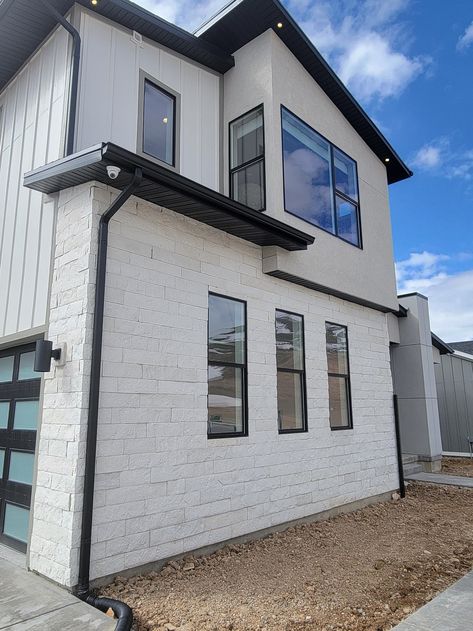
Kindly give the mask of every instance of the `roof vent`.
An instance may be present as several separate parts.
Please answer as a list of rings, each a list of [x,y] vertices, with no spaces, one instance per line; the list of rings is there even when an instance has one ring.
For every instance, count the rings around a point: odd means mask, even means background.
[[[144,45],[143,44],[143,39],[142,35],[138,32],[137,31],[133,31],[131,39],[132,42],[140,46]]]

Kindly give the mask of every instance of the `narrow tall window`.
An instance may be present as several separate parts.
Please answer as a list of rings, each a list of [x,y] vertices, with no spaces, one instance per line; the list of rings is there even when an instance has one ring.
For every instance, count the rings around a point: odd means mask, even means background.
[[[176,111],[176,97],[145,78],[144,85],[143,118],[143,152],[146,153],[171,166],[175,166]]]
[[[278,426],[280,433],[307,431],[306,398],[304,345],[304,325],[302,316],[283,311],[276,310],[276,342],[277,376]]]
[[[230,197],[256,210],[263,210],[265,206],[265,180],[264,137],[263,106],[261,106],[230,123]]]
[[[326,344],[328,371],[330,422],[331,429],[352,429],[351,393],[349,369],[348,341],[347,330],[345,326],[330,323],[326,323]]]
[[[356,246],[361,246],[358,193],[358,179],[355,161],[334,146],[304,122],[282,107],[282,127],[285,210],[312,224],[329,232]]]
[[[247,434],[247,399],[246,336],[246,304],[242,301],[210,293],[209,298],[208,341],[208,437],[243,436]]]

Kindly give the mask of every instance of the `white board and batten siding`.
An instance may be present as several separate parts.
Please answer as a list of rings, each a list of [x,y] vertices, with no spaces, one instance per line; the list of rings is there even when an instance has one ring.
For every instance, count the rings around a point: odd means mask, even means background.
[[[111,141],[120,146],[133,152],[137,151],[140,98],[140,70],[180,95],[181,110],[180,125],[180,170],[181,174],[215,190],[219,190],[220,150],[220,76],[146,39],[140,44],[133,41],[131,32],[95,16],[82,8],[80,29],[83,42],[81,89],[76,144],[76,149],[81,150],[101,142]]]
[[[22,187],[23,175],[30,170],[62,157],[67,120],[70,64],[70,46],[68,33],[61,28],[55,31],[4,90],[0,95],[0,337],[12,335],[45,325],[46,319],[54,223],[54,202],[43,197],[41,193]]]

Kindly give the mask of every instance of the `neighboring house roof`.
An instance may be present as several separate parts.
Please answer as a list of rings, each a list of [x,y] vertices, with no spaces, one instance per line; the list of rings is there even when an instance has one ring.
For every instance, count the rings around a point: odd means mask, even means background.
[[[436,335],[432,332],[431,333],[432,341],[432,345],[439,350],[440,354],[443,355],[448,354],[452,354],[453,352],[453,348],[448,344],[444,342]]]
[[[136,197],[169,209],[261,246],[277,245],[287,250],[304,250],[314,242],[314,237],[267,215],[243,205],[213,190],[195,182],[154,162],[111,143],[103,143],[41,167],[25,175],[24,186],[49,194],[90,181],[97,181],[121,189],[128,185],[136,168],[141,168],[143,172],[142,182],[134,193]],[[118,178],[111,181],[107,174],[107,166],[120,166],[121,172]]]
[[[469,340],[471,341],[467,341],[455,342],[449,343],[449,346],[456,351],[458,351],[469,354],[473,355],[473,340]]]
[[[111,20],[131,30],[136,30],[142,35],[214,70],[223,73],[235,65],[232,56],[220,50],[213,45],[166,21],[128,0],[100,0],[96,6],[92,6],[90,0],[77,0],[78,3]],[[0,91],[33,53],[57,24],[55,20],[45,8],[39,0],[0,0]],[[50,4],[64,16],[74,4],[74,0],[49,0]]]
[[[196,31],[199,38],[215,45],[230,55],[271,27],[304,67],[325,92],[371,149],[386,166],[389,184],[411,177],[412,172],[401,159],[387,140],[324,59],[288,12],[278,0],[234,0]],[[282,28],[277,27],[278,22],[282,24]]]

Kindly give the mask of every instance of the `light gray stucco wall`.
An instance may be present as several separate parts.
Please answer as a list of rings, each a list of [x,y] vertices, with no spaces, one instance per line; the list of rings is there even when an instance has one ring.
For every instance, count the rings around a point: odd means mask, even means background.
[[[286,223],[315,236],[315,244],[306,251],[288,253],[278,248],[266,248],[264,272],[284,272],[321,286],[394,310],[398,308],[396,292],[386,169],[384,165],[353,128],[321,88],[273,31],[269,30],[235,52],[235,67],[224,75],[224,121],[225,137],[224,160],[228,160],[228,123],[258,105],[264,104],[267,213]],[[357,162],[360,194],[360,208],[363,249],[358,248],[284,211],[282,143],[281,138],[281,104],[289,109]]]
[[[424,462],[427,469],[439,468],[442,450],[433,357],[428,302],[427,298],[419,294],[412,294],[399,298],[400,304],[408,310],[407,316],[399,319],[399,329],[400,343],[391,347],[394,391],[398,395],[402,453],[416,454]]]

